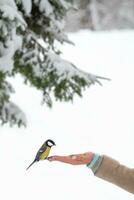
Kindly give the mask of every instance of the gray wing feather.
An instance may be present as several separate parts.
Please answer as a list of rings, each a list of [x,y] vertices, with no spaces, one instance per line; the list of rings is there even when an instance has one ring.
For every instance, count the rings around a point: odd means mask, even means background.
[[[47,148],[47,147],[44,143],[42,146],[38,151],[35,158],[37,161],[39,160],[41,155]]]

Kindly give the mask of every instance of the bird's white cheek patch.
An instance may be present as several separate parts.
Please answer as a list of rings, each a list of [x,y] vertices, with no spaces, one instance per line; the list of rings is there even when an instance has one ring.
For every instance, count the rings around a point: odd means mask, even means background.
[[[52,143],[48,141],[48,145],[51,146],[52,146]]]

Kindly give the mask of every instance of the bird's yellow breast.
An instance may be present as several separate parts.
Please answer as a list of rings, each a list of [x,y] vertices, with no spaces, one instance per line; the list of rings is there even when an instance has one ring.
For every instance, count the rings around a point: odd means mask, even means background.
[[[51,147],[47,147],[45,151],[41,154],[40,159],[41,160],[43,160],[47,158],[49,154]]]

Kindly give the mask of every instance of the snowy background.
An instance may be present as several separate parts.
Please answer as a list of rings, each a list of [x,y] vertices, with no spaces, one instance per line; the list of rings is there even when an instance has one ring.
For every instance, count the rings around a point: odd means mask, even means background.
[[[45,106],[40,106],[41,98],[41,93],[33,89],[24,85],[20,76],[10,80],[13,84],[16,90],[16,94],[12,96],[12,100],[24,110],[27,116],[28,122],[28,127],[19,129],[6,126],[0,128],[0,159],[1,163],[0,168],[0,199],[5,200],[13,199],[16,200],[26,200],[30,199],[34,200],[45,199],[70,200],[77,199],[112,200],[116,199],[131,200],[134,196],[119,188],[98,178],[94,177],[90,170],[83,166],[74,166],[66,165],[62,163],[43,161],[35,164],[26,172],[26,168],[33,160],[36,153],[39,148],[46,139],[51,138],[56,142],[57,146],[52,149],[51,155],[56,154],[64,155],[65,154],[80,153],[90,151],[108,155],[131,167],[134,167],[134,160],[132,154],[134,148],[133,144],[134,138],[134,108],[133,104],[134,100],[133,90],[134,84],[134,80],[133,76],[134,72],[134,31],[93,32],[87,31],[80,31],[80,32],[69,35],[71,40],[76,44],[75,46],[67,45],[63,46],[63,57],[69,60],[82,69],[94,74],[107,77],[112,79],[112,81],[103,81],[103,87],[96,85],[85,91],[82,98],[75,98],[74,104],[56,103],[51,110]]]

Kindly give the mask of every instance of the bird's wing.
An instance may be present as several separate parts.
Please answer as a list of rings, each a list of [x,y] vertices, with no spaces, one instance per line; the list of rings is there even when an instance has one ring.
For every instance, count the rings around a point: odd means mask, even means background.
[[[39,161],[40,159],[40,155],[41,157],[42,153],[46,151],[47,147],[46,145],[42,145],[42,146],[38,151],[36,155],[36,158],[35,159]]]

